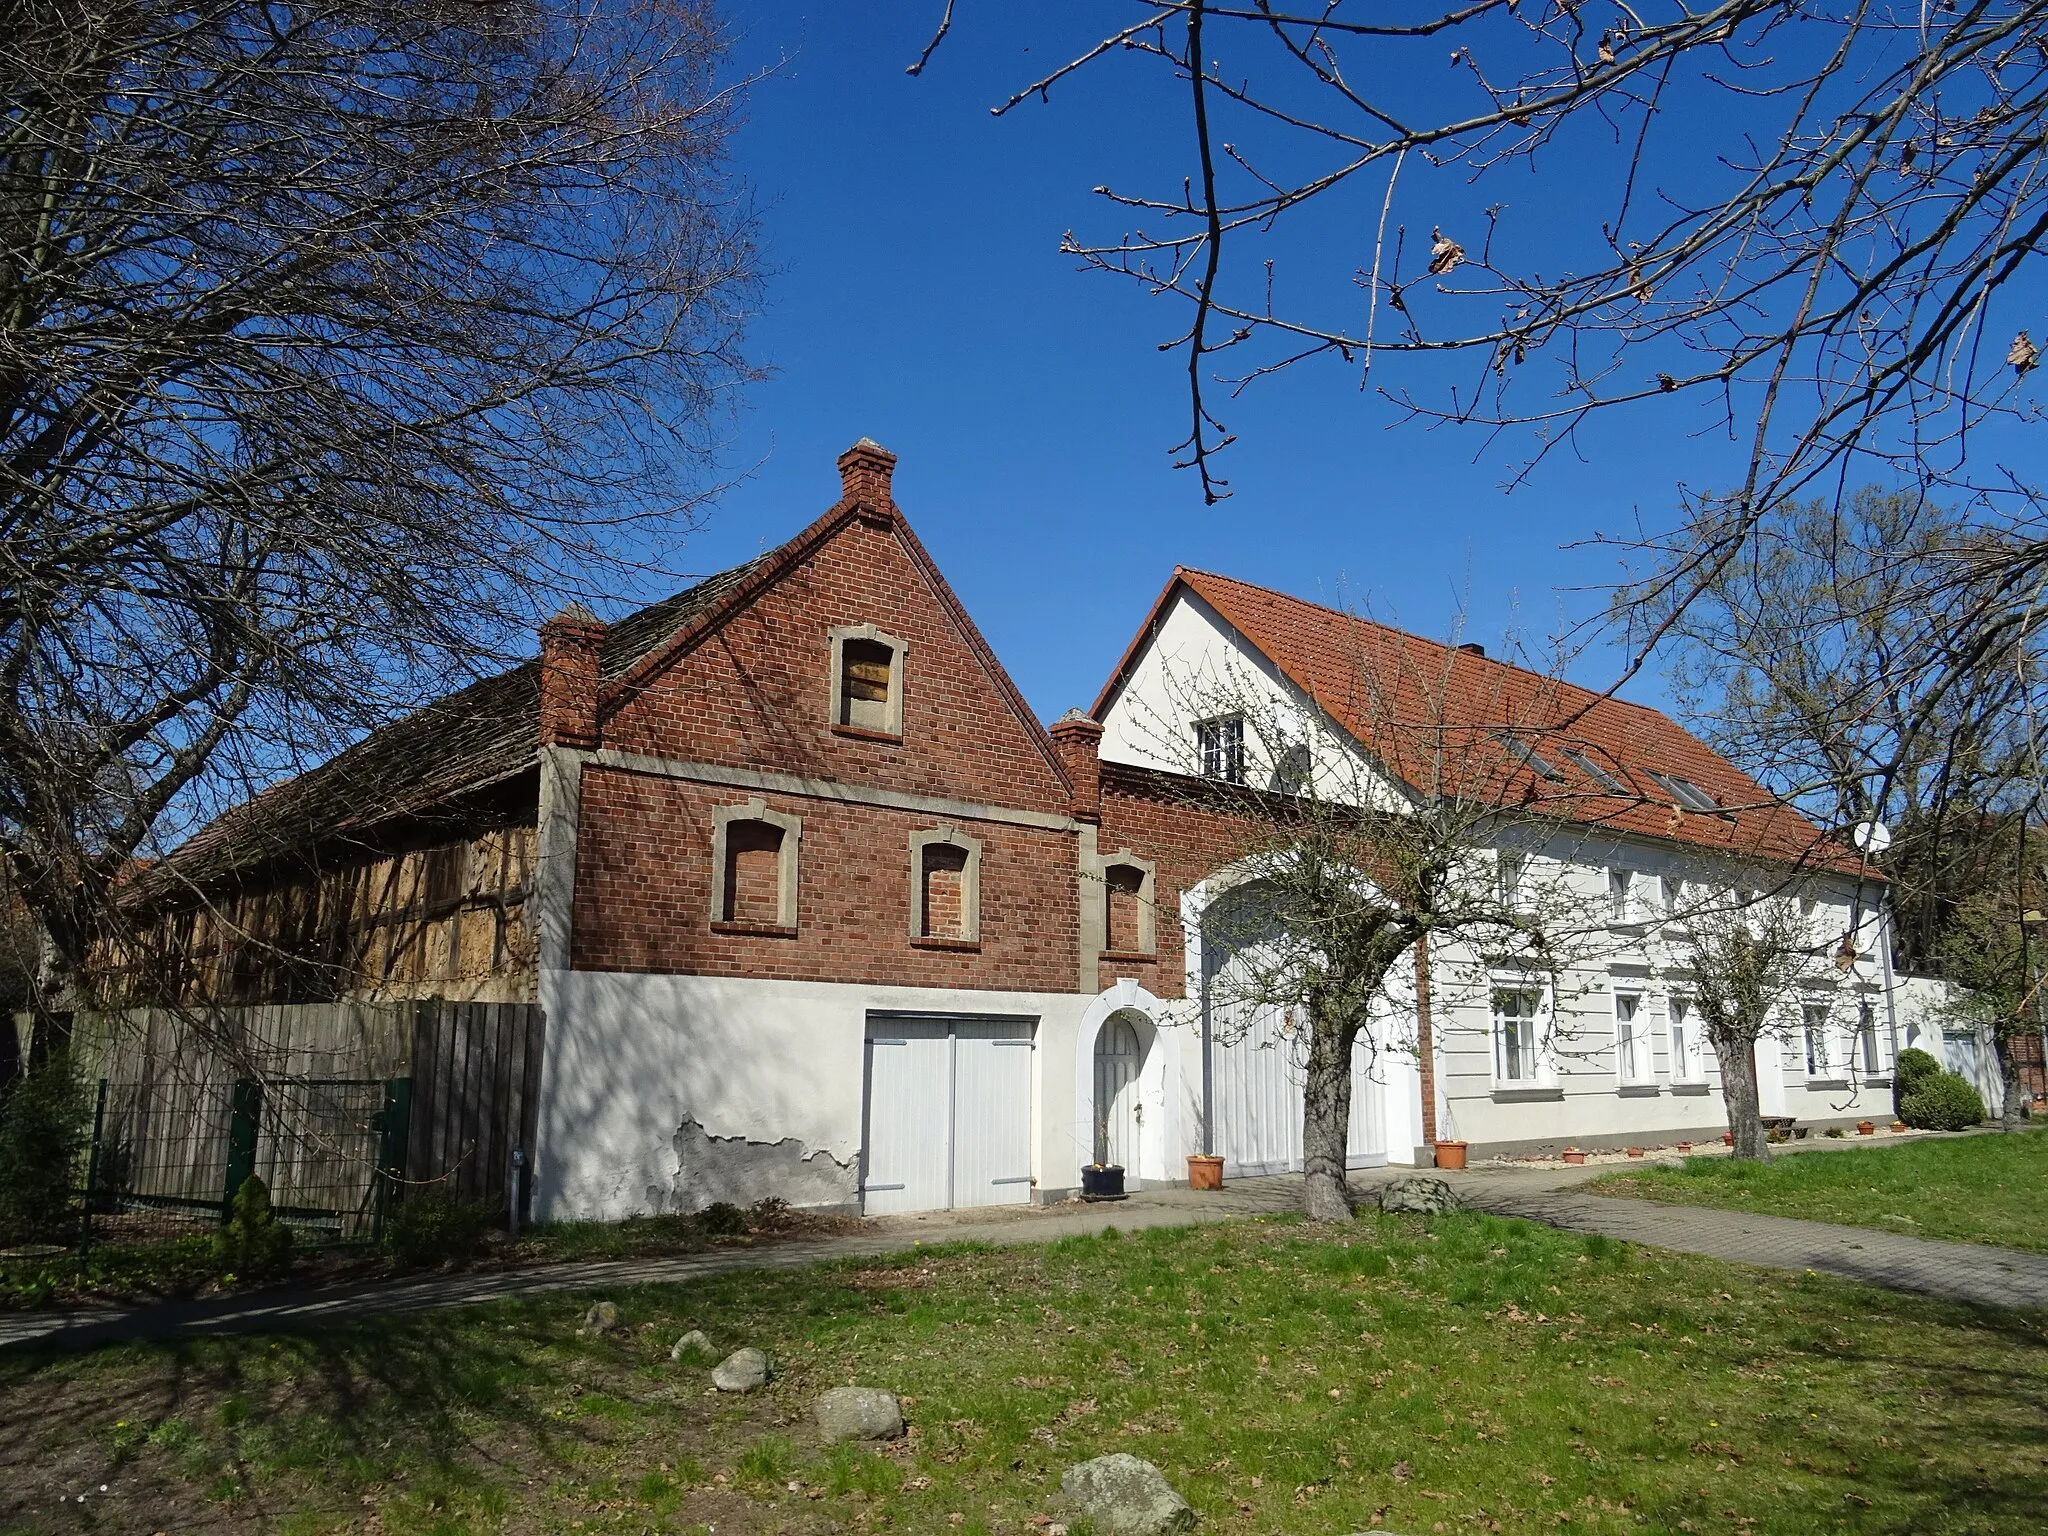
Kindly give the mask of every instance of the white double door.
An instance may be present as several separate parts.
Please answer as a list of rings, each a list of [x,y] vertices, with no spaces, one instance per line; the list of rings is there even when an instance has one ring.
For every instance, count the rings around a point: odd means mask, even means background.
[[[1225,1158],[1226,1173],[1242,1176],[1297,1171],[1303,1166],[1303,1121],[1306,1048],[1305,1025],[1290,1020],[1288,1011],[1270,1006],[1237,1009],[1211,1045],[1216,1151]],[[1384,1071],[1378,1070],[1370,1041],[1362,1034],[1354,1053],[1347,1151],[1347,1167],[1381,1166],[1387,1162]]]
[[[863,1208],[870,1215],[1029,1202],[1031,1188],[1032,1020],[913,1017],[871,1017],[867,1028]]]

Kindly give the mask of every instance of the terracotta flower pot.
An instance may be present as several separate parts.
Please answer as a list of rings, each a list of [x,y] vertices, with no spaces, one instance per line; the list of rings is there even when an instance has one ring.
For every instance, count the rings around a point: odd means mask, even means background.
[[[1733,1146],[1734,1137],[1732,1132],[1723,1132],[1721,1138],[1725,1146]]]
[[[1631,1158],[1642,1158],[1645,1154],[1644,1149],[1640,1147],[1628,1147],[1626,1150],[1626,1155]]]
[[[1891,1132],[1895,1134],[1905,1132],[1908,1128],[1903,1121],[1896,1120],[1891,1123],[1889,1128]]]
[[[1562,1160],[1569,1165],[1581,1165],[1585,1163],[1587,1154],[1583,1150],[1575,1148],[1566,1148],[1562,1154]]]
[[[1858,1123],[1856,1129],[1858,1134],[1864,1136],[1874,1135],[1876,1128],[1874,1123],[1866,1120]]]
[[[1676,1150],[1681,1153],[1690,1153],[1694,1144],[1689,1141],[1676,1142]]]
[[[1223,1184],[1223,1159],[1220,1155],[1194,1154],[1187,1158],[1189,1188],[1195,1190],[1219,1190]]]
[[[1461,1170],[1466,1168],[1468,1143],[1462,1140],[1438,1141],[1435,1145],[1435,1166],[1440,1169]]]

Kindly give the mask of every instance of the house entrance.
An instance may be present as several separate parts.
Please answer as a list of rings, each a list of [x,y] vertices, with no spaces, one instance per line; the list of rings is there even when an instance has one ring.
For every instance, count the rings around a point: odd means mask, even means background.
[[[864,1213],[878,1214],[1029,1202],[1031,1190],[1032,1055],[1035,1020],[960,1016],[870,1014],[868,1021],[862,1199]]]

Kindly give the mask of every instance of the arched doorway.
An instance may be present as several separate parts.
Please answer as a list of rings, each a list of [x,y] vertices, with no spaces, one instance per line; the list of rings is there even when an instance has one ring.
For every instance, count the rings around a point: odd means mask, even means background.
[[[1093,1158],[1096,1163],[1134,1169],[1138,1168],[1144,1113],[1140,1084],[1146,1051],[1139,1020],[1127,1010],[1110,1016],[1097,1034],[1094,1055],[1094,1095]]]

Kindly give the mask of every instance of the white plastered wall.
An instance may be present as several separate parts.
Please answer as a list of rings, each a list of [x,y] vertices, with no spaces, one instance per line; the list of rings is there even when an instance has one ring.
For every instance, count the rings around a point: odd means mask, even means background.
[[[1069,1189],[1078,1181],[1071,1091],[1079,1019],[1092,1000],[1078,995],[850,985],[735,978],[559,971],[544,977],[549,1004],[533,1213],[538,1220],[605,1219],[779,1194],[802,1206],[851,1206],[857,1202],[868,1016],[875,1010],[1033,1018],[1033,1174],[1041,1193]],[[711,1171],[682,1167],[688,1148],[704,1153]]]

